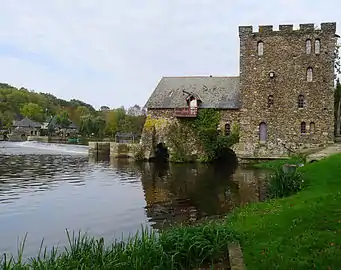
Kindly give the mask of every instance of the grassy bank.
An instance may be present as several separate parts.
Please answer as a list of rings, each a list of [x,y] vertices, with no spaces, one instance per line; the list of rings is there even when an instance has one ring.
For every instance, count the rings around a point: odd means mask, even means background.
[[[253,164],[252,166],[256,168],[267,169],[275,169],[286,164],[296,164],[305,163],[305,157],[303,156],[293,156],[293,157],[286,159],[279,159],[266,161]]]
[[[53,248],[51,253],[42,252],[35,258],[24,261],[22,259],[23,248],[16,259],[10,258],[4,256],[0,262],[0,269],[68,269],[72,270],[77,269],[119,269],[126,270],[135,269],[139,270],[162,269],[194,269],[200,266],[208,267],[210,265],[224,261],[228,259],[227,246],[232,238],[229,228],[220,222],[212,222],[190,227],[177,227],[161,234],[159,236],[152,232],[143,229],[140,234],[130,238],[127,242],[123,243],[105,244],[103,239],[96,239],[82,235],[76,235],[70,236],[68,233],[69,246],[59,252]]]
[[[335,155],[324,160],[299,168],[308,184],[303,191],[290,197],[252,204],[239,209],[224,219],[189,227],[176,227],[161,233],[159,237],[144,230],[140,236],[133,237],[126,243],[118,243],[110,245],[105,245],[103,239],[96,240],[85,236],[69,237],[70,246],[58,253],[54,252],[48,255],[43,254],[24,263],[20,259],[15,261],[4,261],[0,262],[1,269],[194,269],[227,260],[227,244],[238,238],[243,249],[245,262],[248,269],[341,269],[341,155]]]
[[[251,205],[238,210],[228,218],[227,224],[232,228],[239,237],[248,269],[341,269],[341,154],[332,156],[325,160],[304,166],[300,169],[308,183],[308,187],[294,196],[282,199],[273,200],[268,202]]]

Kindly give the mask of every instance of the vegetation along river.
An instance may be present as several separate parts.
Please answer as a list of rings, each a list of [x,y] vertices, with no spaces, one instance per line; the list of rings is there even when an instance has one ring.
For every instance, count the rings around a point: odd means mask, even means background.
[[[226,214],[239,205],[264,199],[264,184],[265,172],[260,170],[235,166],[234,162],[229,162],[219,165],[159,165],[151,163],[136,163],[123,160],[100,161],[89,158],[86,146],[79,146],[25,142],[0,142],[0,252],[16,254],[19,242],[28,232],[24,256],[36,256],[43,238],[46,246],[56,245],[60,247],[67,243],[65,229],[76,232],[81,231],[97,237],[102,236],[108,241],[125,237],[136,232],[143,225],[156,229],[175,223],[186,222],[195,222],[203,218]]]

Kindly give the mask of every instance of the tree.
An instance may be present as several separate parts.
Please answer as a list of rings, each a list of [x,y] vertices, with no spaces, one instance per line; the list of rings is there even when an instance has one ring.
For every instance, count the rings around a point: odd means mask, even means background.
[[[69,127],[71,123],[69,119],[69,117],[67,111],[62,111],[61,113],[56,116],[56,124],[60,125],[62,129],[63,128],[67,128]]]
[[[108,135],[115,136],[116,132],[118,132],[120,124],[122,124],[122,120],[123,120],[126,114],[124,108],[117,108],[119,109],[112,110],[107,112],[106,117],[106,126],[105,131]]]
[[[22,115],[31,119],[32,120],[40,122],[44,120],[44,113],[42,107],[35,103],[31,103],[31,102],[22,107],[21,110],[20,109]]]

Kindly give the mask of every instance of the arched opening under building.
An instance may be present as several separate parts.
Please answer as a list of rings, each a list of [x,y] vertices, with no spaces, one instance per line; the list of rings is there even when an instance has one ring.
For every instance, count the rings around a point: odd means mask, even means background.
[[[224,167],[227,166],[233,171],[237,168],[238,164],[238,159],[236,154],[232,149],[228,148],[223,148],[225,149],[221,149],[217,156],[217,158],[213,163],[220,165],[224,165]]]
[[[169,158],[168,148],[167,150],[167,148],[163,142],[161,142],[156,145],[154,160],[158,162],[167,162]]]

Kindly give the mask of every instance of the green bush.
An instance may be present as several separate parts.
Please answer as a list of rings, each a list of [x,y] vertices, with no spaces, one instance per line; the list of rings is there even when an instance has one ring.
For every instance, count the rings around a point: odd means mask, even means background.
[[[296,170],[291,172],[284,172],[282,167],[278,167],[273,173],[269,175],[267,183],[268,184],[267,195],[268,198],[280,198],[289,196],[295,194],[299,191],[303,189],[305,183],[302,174]]]

